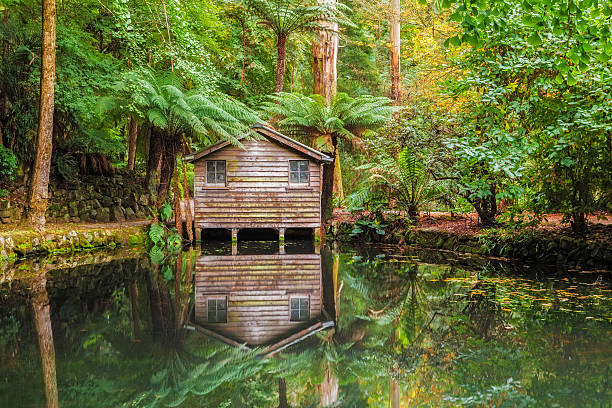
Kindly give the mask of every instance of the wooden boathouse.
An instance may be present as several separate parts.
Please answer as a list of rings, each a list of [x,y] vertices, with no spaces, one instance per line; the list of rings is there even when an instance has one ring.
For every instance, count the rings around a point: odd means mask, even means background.
[[[333,159],[320,152],[292,139],[265,125],[257,124],[251,128],[256,134],[253,140],[241,139],[242,147],[233,145],[225,140],[186,158],[194,163],[194,225],[197,237],[201,236],[202,229],[227,229],[232,231],[232,240],[237,240],[239,230],[246,228],[269,228],[278,231],[279,239],[283,241],[286,228],[312,229],[316,238],[320,236],[321,220],[321,199],[323,168],[324,163],[331,163]]]

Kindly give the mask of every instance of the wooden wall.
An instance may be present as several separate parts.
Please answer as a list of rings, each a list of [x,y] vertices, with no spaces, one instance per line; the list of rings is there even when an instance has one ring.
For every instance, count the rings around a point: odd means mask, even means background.
[[[233,146],[226,147],[194,162],[195,170],[194,192],[195,212],[195,228],[319,228],[321,221],[320,208],[321,204],[320,195],[321,184],[320,165],[314,160],[310,159],[310,184],[305,187],[293,187],[289,185],[289,160],[303,160],[307,157],[267,139],[263,140],[242,141],[245,149]],[[225,160],[227,181],[225,188],[206,186],[206,160]]]
[[[195,320],[198,324],[233,340],[251,345],[263,345],[272,343],[288,336],[320,319],[322,306],[321,255],[315,254],[292,254],[290,255],[244,255],[222,256],[202,256],[196,261],[195,284]],[[308,296],[310,300],[310,322],[291,322],[289,314],[289,298],[293,295]],[[227,295],[227,323],[207,323],[207,298]]]

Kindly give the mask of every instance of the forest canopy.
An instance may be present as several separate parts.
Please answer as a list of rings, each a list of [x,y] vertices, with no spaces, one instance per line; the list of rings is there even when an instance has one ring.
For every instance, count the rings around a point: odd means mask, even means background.
[[[48,128],[51,184],[77,181],[80,174],[105,173],[124,168],[135,173],[157,192],[158,207],[176,193],[185,199],[191,193],[181,186],[191,171],[181,157],[223,139],[239,145],[236,137],[255,122],[264,122],[334,156],[334,205],[352,210],[400,210],[415,219],[421,211],[476,212],[482,225],[495,226],[508,220],[533,219],[550,212],[561,212],[576,233],[586,232],[588,216],[612,211],[612,37],[612,2],[599,0],[519,0],[458,2],[451,0],[366,1],[306,0],[81,0],[4,0],[0,6],[0,196],[26,201],[24,190],[41,191],[30,194],[26,211],[35,211],[36,194],[44,202],[45,180],[38,177],[41,134]],[[41,101],[49,95],[40,77],[49,77],[48,57],[53,50],[52,121],[45,128]],[[45,39],[52,22],[55,45],[50,49]]]

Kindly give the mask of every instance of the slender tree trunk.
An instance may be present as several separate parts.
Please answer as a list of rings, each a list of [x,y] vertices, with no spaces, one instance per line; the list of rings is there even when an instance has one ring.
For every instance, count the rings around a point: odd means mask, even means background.
[[[325,96],[328,106],[336,93],[337,83],[337,76],[338,24],[321,20],[320,24],[329,29],[319,31],[319,38],[313,42],[313,93]],[[319,0],[319,3],[328,4],[335,7],[336,0]]]
[[[333,147],[334,157],[334,164],[333,187],[333,192],[341,202],[344,198],[342,179],[341,165],[340,161],[338,141],[337,137],[332,136]]]
[[[175,226],[177,230],[178,235],[183,239],[183,220],[181,204],[181,199],[179,186],[180,180],[179,181],[178,167],[175,160],[173,176],[173,186],[174,204]]]
[[[400,33],[400,0],[390,0],[391,10],[390,37],[391,73],[391,78],[392,82],[391,89],[391,97],[396,105],[401,103],[401,82],[400,59],[400,46],[401,42]]]
[[[138,300],[138,289],[137,282],[131,283],[129,291],[130,295],[131,308],[132,324],[133,337],[135,340],[138,336],[139,328],[140,324],[139,323]]]
[[[323,381],[320,386],[320,394],[321,406],[324,407],[336,406],[334,405],[338,400],[339,392],[339,386],[338,379],[335,375],[329,363],[328,363]]]
[[[34,320],[39,344],[42,366],[42,370],[45,387],[46,405],[47,408],[59,408],[58,397],[55,354],[53,335],[50,314],[50,307],[48,295],[46,288],[46,279],[43,272],[32,283],[32,303]]]
[[[128,151],[128,156],[127,169],[133,172],[135,163],[136,147],[138,132],[138,126],[137,122],[134,117],[130,117],[129,124],[129,128]]]
[[[28,220],[32,227],[39,230],[45,227],[45,214],[47,206],[49,177],[51,161],[54,103],[55,58],[56,48],[56,17],[55,0],[42,0],[42,48],[39,117],[39,123],[36,144],[36,154],[33,173],[31,181],[27,210]]]
[[[324,222],[331,218],[333,211],[333,188],[334,172],[334,163],[327,163],[322,166],[323,168],[323,175],[321,197],[321,205],[322,221]]]
[[[284,79],[286,60],[286,45],[287,35],[279,35],[277,38],[277,55],[276,76],[276,80],[275,93],[282,92],[284,84]]]
[[[154,127],[150,129],[150,135],[149,150],[147,162],[147,168],[145,178],[145,187],[149,188],[152,182],[156,184],[159,177],[159,173],[160,169],[163,150],[163,137],[160,131]]]
[[[279,378],[278,385],[279,383],[279,408],[289,408],[288,402],[287,399],[286,386],[286,382],[284,378]]]
[[[400,401],[401,397],[400,388],[398,382],[392,377],[390,377],[390,382],[389,403],[389,407],[392,408],[399,408],[400,406]]]
[[[178,149],[174,141],[168,141],[164,147],[162,158],[158,194],[157,193],[159,204],[163,204],[167,200],[170,189],[171,180],[176,168],[176,156]]]
[[[190,242],[194,241],[193,221],[192,212],[191,201],[189,187],[187,181],[187,167],[183,161],[183,188],[185,204],[186,220],[186,225],[188,237]]]

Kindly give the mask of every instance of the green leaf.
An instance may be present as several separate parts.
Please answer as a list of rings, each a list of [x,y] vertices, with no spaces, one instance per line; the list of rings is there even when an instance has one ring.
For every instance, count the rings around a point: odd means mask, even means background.
[[[163,238],[164,232],[165,231],[163,225],[159,223],[153,223],[150,228],[149,231],[149,236],[152,241],[156,244],[160,243],[161,242]]]
[[[173,210],[172,212],[172,207],[167,203],[162,206],[160,210],[160,214],[162,221],[167,222],[172,216]]]
[[[163,250],[160,246],[156,245],[150,249],[149,254],[151,262],[155,265],[159,265],[163,261],[165,256]]]
[[[555,81],[559,84],[563,84],[564,80],[563,76],[560,72],[555,78]]]
[[[162,274],[163,278],[166,282],[168,282],[173,279],[171,278],[173,277],[172,270],[168,265],[165,265],[162,270]]]
[[[577,81],[574,76],[571,73],[567,75],[567,83],[569,86],[573,86],[577,84]]]
[[[534,32],[531,35],[527,40],[528,43],[533,46],[538,46],[542,44],[542,41],[539,35],[539,34]]]
[[[458,36],[454,36],[449,39],[449,43],[454,46],[458,46],[462,43],[460,38]]]

